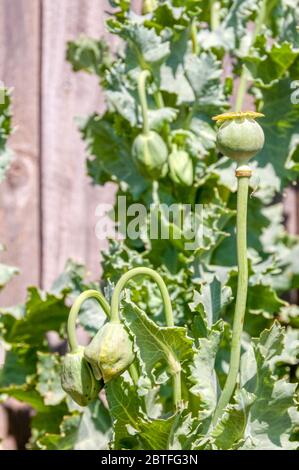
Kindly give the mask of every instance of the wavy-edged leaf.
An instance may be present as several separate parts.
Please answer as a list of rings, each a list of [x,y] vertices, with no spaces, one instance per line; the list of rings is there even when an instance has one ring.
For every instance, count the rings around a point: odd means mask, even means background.
[[[66,395],[61,386],[61,381],[60,377],[61,373],[61,363],[58,354],[38,352],[37,354],[38,358],[37,367],[37,382],[36,389],[44,399],[45,405],[51,405],[53,406],[58,404],[64,399]]]
[[[184,362],[192,359],[194,352],[191,339],[187,335],[187,330],[182,327],[159,327],[140,309],[131,302],[127,301],[123,303],[123,317],[130,330],[134,336],[136,345],[147,374],[152,380],[154,370],[158,363],[162,363],[164,367],[177,369],[180,365],[184,367]]]

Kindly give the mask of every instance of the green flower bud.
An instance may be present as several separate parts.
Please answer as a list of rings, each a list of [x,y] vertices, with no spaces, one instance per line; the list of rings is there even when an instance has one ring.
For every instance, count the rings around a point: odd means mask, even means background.
[[[99,374],[101,374],[105,383],[124,372],[130,366],[134,359],[133,346],[129,336],[122,323],[110,322],[99,330],[90,343],[85,349],[85,357],[92,366],[93,370],[97,370]]]
[[[93,374],[90,366],[84,357],[84,348],[80,346],[77,351],[66,354],[63,359],[61,379],[61,383],[62,387],[79,406],[87,406],[92,401],[96,399],[101,387],[99,382],[97,382]]]
[[[254,156],[263,148],[265,138],[264,137],[264,133],[261,127],[253,118],[264,116],[262,114],[253,112],[241,112],[239,113],[226,113],[215,117],[214,119],[221,123],[217,133],[217,147],[224,155],[235,160],[240,164],[245,163]]]
[[[167,147],[160,135],[153,131],[149,131],[148,134],[143,133],[137,136],[133,143],[132,150],[132,156],[135,163],[141,173],[146,177],[157,179],[166,175],[167,169],[167,162],[168,152]]]
[[[191,158],[187,152],[183,150],[177,150],[175,147],[170,154],[168,159],[170,174],[170,176],[174,183],[185,186],[191,186],[193,183],[193,163]]]

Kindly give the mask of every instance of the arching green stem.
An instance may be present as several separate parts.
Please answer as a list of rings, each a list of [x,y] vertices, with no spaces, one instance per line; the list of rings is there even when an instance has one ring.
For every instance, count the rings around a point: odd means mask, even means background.
[[[174,323],[172,307],[168,291],[166,286],[162,278],[158,273],[151,269],[146,267],[138,267],[130,270],[121,277],[116,285],[112,296],[111,305],[111,321],[120,321],[119,310],[119,304],[121,292],[129,281],[136,276],[142,275],[146,275],[152,278],[158,284],[163,301],[165,313],[166,323],[168,327],[174,326]],[[176,369],[172,376],[173,378],[174,402],[177,409],[180,407],[181,401],[181,368],[176,358],[169,357],[169,361],[170,369]],[[174,363],[177,363],[177,367],[174,368]]]
[[[241,337],[243,329],[244,319],[246,306],[248,285],[248,270],[247,247],[247,216],[248,196],[249,180],[250,176],[243,176],[241,172],[239,177],[237,169],[238,184],[237,201],[237,248],[238,270],[238,280],[236,302],[233,326],[232,341],[229,370],[228,375],[213,417],[213,424],[216,424],[218,419],[222,416],[224,409],[231,399],[236,383],[239,370],[241,346]]]
[[[75,352],[78,348],[78,344],[76,334],[76,321],[80,310],[83,303],[88,299],[92,298],[98,301],[107,317],[109,318],[111,317],[110,308],[109,304],[105,298],[102,293],[95,290],[87,290],[80,294],[77,298],[73,304],[69,314],[67,325],[67,332],[69,345],[72,352]],[[138,381],[138,373],[135,365],[133,364],[129,367],[130,374],[134,384],[136,385]]]
[[[67,325],[67,330],[69,345],[72,352],[75,352],[78,348],[78,344],[76,336],[76,321],[81,307],[84,302],[88,299],[93,298],[97,300],[103,309],[107,317],[110,318],[110,307],[104,296],[99,292],[95,290],[87,290],[79,295],[73,304],[69,314]]]
[[[150,76],[150,72],[147,70],[142,70],[139,75],[138,80],[138,91],[139,99],[142,111],[143,123],[143,132],[144,134],[148,134],[150,130],[149,126],[148,115],[148,108],[146,94],[146,86],[145,88],[147,78]]]
[[[166,286],[161,276],[155,271],[149,268],[143,267],[134,268],[129,271],[122,276],[117,283],[114,290],[111,301],[111,320],[116,322],[120,321],[119,312],[119,302],[121,293],[128,281],[137,276],[142,275],[146,275],[152,278],[157,284],[160,290],[164,305],[166,322],[167,326],[174,326],[173,314],[172,307],[168,291]]]

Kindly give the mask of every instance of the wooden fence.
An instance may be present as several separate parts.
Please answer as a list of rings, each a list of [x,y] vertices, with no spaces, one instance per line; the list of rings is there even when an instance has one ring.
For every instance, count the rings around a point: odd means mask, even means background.
[[[21,271],[20,275],[10,283],[1,295],[1,306],[24,301],[26,286],[35,284],[48,288],[69,257],[85,263],[94,275],[99,274],[99,252],[103,245],[97,239],[94,232],[95,220],[95,208],[98,203],[114,200],[112,187],[96,188],[91,186],[85,170],[86,154],[74,118],[103,108],[103,99],[96,77],[73,73],[70,66],[65,60],[66,42],[82,33],[95,37],[106,35],[104,23],[107,10],[111,9],[107,0],[0,0],[0,80],[13,89],[13,108],[15,132],[9,143],[15,153],[15,159],[6,181],[0,187],[0,240],[7,246],[7,251],[1,255],[1,261],[18,266]],[[111,45],[115,44],[115,39],[112,35],[108,40]]]

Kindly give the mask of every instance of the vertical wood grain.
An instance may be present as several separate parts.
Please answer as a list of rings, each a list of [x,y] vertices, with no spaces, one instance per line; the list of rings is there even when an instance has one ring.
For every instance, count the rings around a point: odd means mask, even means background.
[[[43,248],[42,267],[44,287],[48,288],[61,270],[69,257],[85,263],[94,276],[99,276],[100,249],[106,244],[97,240],[95,233],[96,218],[95,209],[99,202],[113,202],[114,193],[111,185],[103,188],[91,186],[91,182],[86,173],[86,156],[85,145],[82,141],[74,117],[79,116],[84,117],[95,111],[101,111],[104,107],[103,94],[98,85],[98,78],[81,73],[75,74],[65,59],[66,44],[68,40],[77,38],[81,33],[94,37],[106,36],[104,11],[110,8],[107,0],[43,0],[43,26],[42,107],[42,232]],[[113,45],[114,37],[109,37],[109,44]]]
[[[36,0],[1,0],[0,5],[0,80],[4,82],[6,86],[13,87],[13,123],[17,130],[10,139],[10,145],[15,154],[15,159],[6,179],[0,186],[0,242],[5,244],[8,251],[0,255],[1,261],[18,266],[22,272],[1,292],[1,306],[14,304],[24,301],[26,286],[39,283],[39,268],[40,251],[39,228],[39,130],[40,60],[40,2]]]

